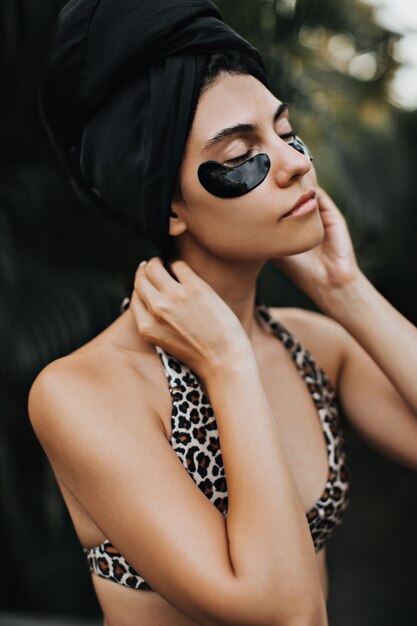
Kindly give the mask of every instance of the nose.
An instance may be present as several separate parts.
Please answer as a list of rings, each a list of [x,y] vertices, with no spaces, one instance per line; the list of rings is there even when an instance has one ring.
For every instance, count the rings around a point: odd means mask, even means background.
[[[312,168],[312,162],[308,157],[297,150],[284,140],[277,136],[271,145],[270,151],[271,159],[271,172],[274,177],[277,184],[281,187],[285,187],[291,184],[295,178],[304,176]]]

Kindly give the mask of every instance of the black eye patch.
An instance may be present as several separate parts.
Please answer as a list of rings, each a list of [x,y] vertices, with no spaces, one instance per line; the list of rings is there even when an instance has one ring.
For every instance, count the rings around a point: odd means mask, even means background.
[[[263,182],[267,175],[271,164],[268,155],[261,153],[250,158],[241,164],[235,167],[230,167],[215,161],[210,160],[201,164],[198,169],[198,177],[203,187],[210,193],[218,197],[225,198],[235,198],[243,195],[251,191]]]
[[[313,159],[311,152],[305,143],[301,139],[298,135],[295,134],[291,141],[287,143],[289,143],[289,145],[298,151],[306,156],[312,161]]]
[[[269,171],[271,164],[268,155],[262,153],[251,157],[238,166],[230,167],[213,160],[207,161],[201,164],[198,169],[198,176],[201,184],[210,194],[223,198],[234,198],[242,196],[254,189],[263,182]],[[288,144],[296,150],[307,157],[312,161],[313,157],[307,146],[294,132]]]

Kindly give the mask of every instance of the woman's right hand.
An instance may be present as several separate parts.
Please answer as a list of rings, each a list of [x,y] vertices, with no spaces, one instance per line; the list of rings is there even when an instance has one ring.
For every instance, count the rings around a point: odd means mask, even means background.
[[[140,264],[135,275],[134,288],[130,302],[130,309],[135,319],[139,333],[148,341],[159,346],[187,365],[203,380],[219,367],[252,351],[251,344],[238,318],[220,296],[183,261],[179,260],[170,263],[170,267],[177,280],[167,271],[159,257],[155,257],[145,264]]]

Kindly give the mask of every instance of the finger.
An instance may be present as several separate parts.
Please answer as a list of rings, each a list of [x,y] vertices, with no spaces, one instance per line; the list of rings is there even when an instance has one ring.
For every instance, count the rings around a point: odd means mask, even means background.
[[[132,312],[138,329],[141,334],[149,334],[149,330],[151,326],[154,322],[152,314],[150,313],[138,294],[134,289],[131,299],[129,308]]]
[[[195,286],[199,286],[203,283],[207,285],[191,268],[185,261],[181,260],[177,260],[170,263],[170,266],[174,274],[183,285]]]
[[[326,200],[326,196],[327,194],[325,192],[322,188],[319,188],[318,187],[316,196],[319,203],[321,206]]]
[[[152,257],[144,267],[145,271],[145,274],[149,280],[159,291],[164,292],[162,291],[172,292],[179,287],[178,281],[174,278],[164,266],[160,257]]]
[[[323,209],[327,210],[332,209],[336,209],[337,211],[337,206],[329,195],[324,189],[320,188],[318,188],[317,196],[318,198],[319,203]]]
[[[135,276],[134,288],[142,300],[144,304],[151,313],[161,305],[162,293],[154,286],[147,276],[145,267],[140,267]]]

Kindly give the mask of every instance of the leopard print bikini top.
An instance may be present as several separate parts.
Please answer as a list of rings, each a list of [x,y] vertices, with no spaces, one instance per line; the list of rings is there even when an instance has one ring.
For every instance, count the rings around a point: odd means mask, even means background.
[[[350,484],[350,473],[347,463],[342,427],[335,390],[324,372],[318,365],[313,357],[281,323],[272,318],[267,306],[258,300],[255,309],[261,322],[277,337],[290,352],[293,360],[311,395],[320,419],[328,453],[328,477],[321,496],[306,514],[316,553],[322,548],[332,533],[340,524],[349,502]],[[172,433],[170,443],[186,470],[202,491],[226,517],[228,505],[227,485],[222,460],[216,421],[211,406],[196,377],[188,367],[156,345],[167,379],[172,400],[172,413],[171,417]],[[84,548],[90,572],[128,587],[144,590],[153,590],[150,586],[107,539],[100,546]],[[129,298],[124,298],[120,309],[122,313],[129,305]]]

